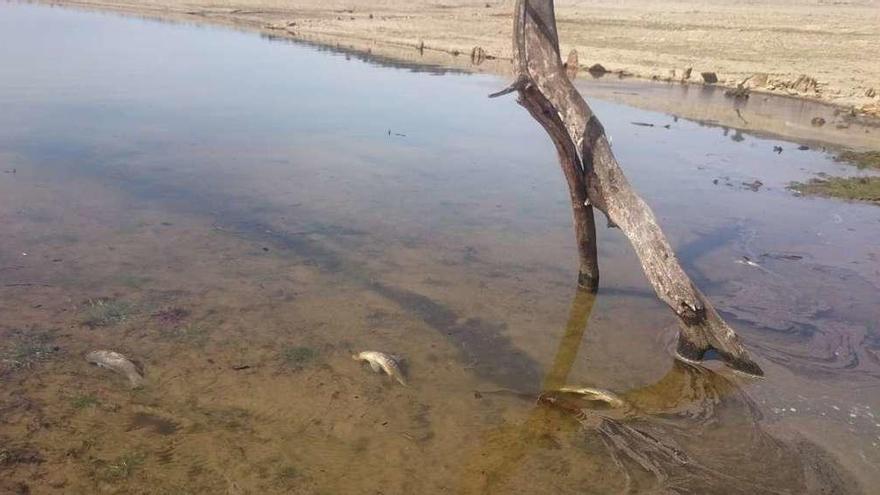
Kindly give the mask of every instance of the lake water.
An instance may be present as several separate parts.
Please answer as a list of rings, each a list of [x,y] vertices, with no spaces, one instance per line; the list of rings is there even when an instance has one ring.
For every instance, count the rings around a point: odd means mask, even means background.
[[[653,208],[686,269],[740,335],[768,376],[760,380],[739,376],[710,361],[705,368],[677,363],[670,350],[677,331],[675,318],[653,295],[626,240],[617,230],[599,228],[602,286],[595,296],[575,290],[576,260],[567,190],[550,140],[514,99],[485,98],[509,82],[494,77],[390,66],[312,47],[224,29],[14,3],[0,3],[0,490],[4,493],[619,493],[872,493],[880,478],[880,207],[795,196],[785,186],[821,174],[861,173],[820,150],[598,100],[591,101],[630,180]],[[143,366],[147,386],[132,391],[123,377],[85,362],[86,352],[101,348],[120,351]],[[410,386],[402,387],[350,358],[364,349],[403,355]],[[623,407],[567,395],[554,408],[537,400],[541,392],[566,386],[614,391]]]

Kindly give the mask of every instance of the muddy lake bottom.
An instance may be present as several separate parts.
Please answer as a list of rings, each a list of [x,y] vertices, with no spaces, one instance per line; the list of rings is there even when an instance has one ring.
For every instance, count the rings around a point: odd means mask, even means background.
[[[711,361],[696,367],[672,359],[677,323],[649,287],[625,238],[616,229],[599,229],[602,284],[596,296],[575,288],[576,259],[566,187],[549,138],[514,101],[485,98],[507,82],[495,77],[380,65],[300,45],[227,30],[14,3],[0,5],[0,353],[0,493],[788,493],[870,493],[880,479],[880,206],[795,196],[786,185],[819,176],[877,176],[837,162],[823,149],[595,99],[591,100],[631,181],[652,207],[689,274],[734,327],[767,374],[763,380],[740,376]],[[124,376],[92,366],[83,357],[94,349],[112,349],[131,357],[145,373],[145,386],[132,390]],[[351,358],[364,349],[403,355],[406,388]],[[538,397],[565,386],[609,390],[621,402],[612,404],[570,394]]]

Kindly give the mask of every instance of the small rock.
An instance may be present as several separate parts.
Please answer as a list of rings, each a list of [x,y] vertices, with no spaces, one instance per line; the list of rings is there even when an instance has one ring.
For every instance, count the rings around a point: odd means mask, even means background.
[[[701,75],[702,77],[704,82],[708,84],[714,84],[718,82],[718,78],[716,73],[714,72],[702,72]]]
[[[608,71],[604,66],[598,63],[596,63],[588,68],[588,72],[594,76],[599,77],[607,73]]]
[[[873,88],[869,88],[865,93],[865,96],[871,98],[875,97],[877,95],[877,91]]]

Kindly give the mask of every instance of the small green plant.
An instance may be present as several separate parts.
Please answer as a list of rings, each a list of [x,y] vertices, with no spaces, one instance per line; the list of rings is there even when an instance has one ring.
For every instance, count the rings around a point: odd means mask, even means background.
[[[100,403],[96,396],[90,395],[78,395],[73,397],[72,397],[70,401],[72,406],[76,409],[84,409],[94,407]]]
[[[182,326],[169,328],[168,327],[160,328],[159,333],[163,338],[176,340],[184,342],[189,342],[202,343],[208,338],[208,330],[202,325],[194,323],[190,323]]]
[[[812,179],[807,183],[794,182],[789,185],[789,189],[794,190],[804,195],[819,196],[870,202],[880,205],[880,177],[828,177],[824,178]]]
[[[295,367],[302,367],[317,357],[317,352],[311,348],[300,346],[294,347],[287,347],[282,350],[282,359],[289,365]]]
[[[104,471],[104,477],[108,479],[121,479],[128,478],[144,461],[145,455],[137,453],[127,453],[106,464]]]
[[[234,406],[232,407],[214,409],[206,411],[205,415],[212,424],[217,425],[230,430],[240,430],[249,428],[252,421],[252,415],[248,410]]]
[[[876,169],[880,169],[880,151],[857,152],[857,151],[848,150],[841,153],[835,158],[835,161],[851,163],[861,169],[871,168]]]
[[[131,315],[133,309],[130,303],[109,299],[94,299],[88,301],[84,324],[92,328],[112,326],[126,321]]]
[[[52,355],[58,351],[58,348],[52,344],[53,338],[51,334],[32,329],[28,331],[17,330],[12,333],[10,346],[0,353],[0,358],[14,369],[29,368],[37,363],[51,359]]]
[[[293,466],[285,466],[279,470],[277,477],[282,480],[291,480],[299,477],[300,474],[298,469]]]

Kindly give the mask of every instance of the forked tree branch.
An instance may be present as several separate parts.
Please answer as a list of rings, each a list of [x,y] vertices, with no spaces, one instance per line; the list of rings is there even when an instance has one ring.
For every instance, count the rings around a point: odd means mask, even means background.
[[[681,326],[677,354],[687,361],[701,361],[708,350],[714,349],[732,368],[754,375],[763,375],[762,369],[749,357],[735,332],[720,317],[711,304],[693,284],[680,266],[651,209],[633,190],[616,160],[601,124],[566,75],[559,51],[553,0],[518,0],[516,6],[513,43],[515,82],[508,88],[492,96],[515,91],[519,92],[519,101],[544,128],[554,142],[570,189],[580,256],[582,285],[595,287],[599,279],[595,253],[595,233],[592,206],[607,215],[610,224],[618,226],[629,239],[655,292],[680,318]]]

